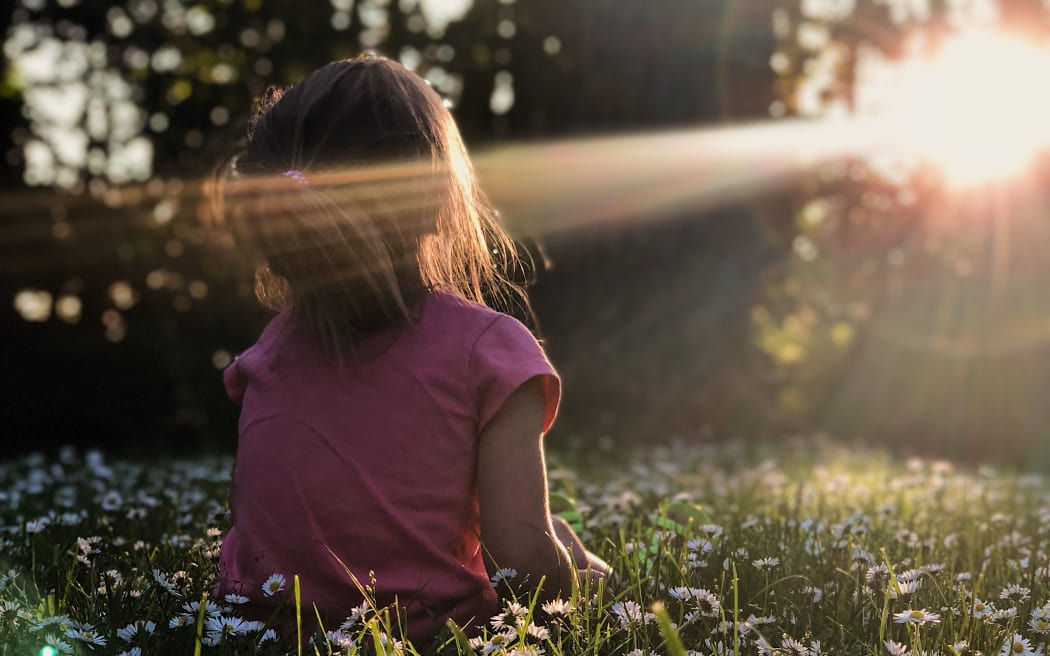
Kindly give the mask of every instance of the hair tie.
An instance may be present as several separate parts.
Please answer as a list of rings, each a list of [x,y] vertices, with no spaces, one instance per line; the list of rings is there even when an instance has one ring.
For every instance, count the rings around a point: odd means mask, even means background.
[[[285,177],[291,178],[301,185],[307,185],[308,181],[304,174],[300,171],[292,169],[285,171],[282,175]]]

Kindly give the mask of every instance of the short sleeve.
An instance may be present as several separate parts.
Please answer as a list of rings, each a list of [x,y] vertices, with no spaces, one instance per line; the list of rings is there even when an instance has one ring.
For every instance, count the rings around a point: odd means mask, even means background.
[[[234,362],[227,366],[222,372],[224,386],[228,396],[239,407],[242,403],[246,387],[246,383],[242,373],[240,370],[238,360],[235,359]]]
[[[560,378],[538,342],[521,322],[508,315],[501,315],[492,321],[476,340],[471,354],[468,372],[468,383],[478,408],[478,428],[482,430],[516,389],[532,378],[538,376],[543,377],[545,396],[545,406],[542,432],[546,433],[554,422],[560,401],[561,389]]]

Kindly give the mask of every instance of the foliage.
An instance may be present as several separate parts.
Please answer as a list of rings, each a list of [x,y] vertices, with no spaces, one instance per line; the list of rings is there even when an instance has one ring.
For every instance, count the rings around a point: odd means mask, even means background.
[[[584,541],[615,568],[619,581],[606,597],[583,595],[541,608],[527,600],[506,600],[502,611],[476,640],[445,630],[431,646],[399,642],[395,629],[366,607],[314,644],[319,653],[645,654],[649,653],[786,656],[910,654],[1043,654],[1048,640],[1050,485],[1044,477],[990,469],[961,470],[946,461],[898,460],[863,445],[846,448],[808,437],[758,447],[677,444],[612,460],[566,455],[551,470],[552,487],[574,495],[585,518]],[[107,461],[101,452],[80,453],[70,448],[51,461],[36,454],[2,464],[5,573],[0,581],[0,653],[34,653],[48,643],[62,653],[189,653],[202,634],[202,653],[295,653],[294,635],[264,640],[265,627],[237,621],[238,598],[197,606],[215,574],[215,557],[221,540],[229,459],[162,462]],[[683,538],[670,531],[654,531],[661,505],[671,498],[702,503],[715,520]],[[293,573],[285,572],[281,591],[293,592]],[[638,557],[656,540],[656,558]]]
[[[1043,349],[1029,334],[1050,309],[1031,295],[1040,277],[1033,257],[1013,244],[1046,244],[1045,212],[1048,197],[1024,184],[999,181],[959,187],[941,167],[911,153],[875,148],[814,166],[795,189],[790,220],[779,220],[769,211],[770,233],[787,257],[763,272],[764,290],[752,310],[753,337],[777,381],[779,406],[787,413],[835,432],[857,433],[891,439],[919,433],[959,454],[981,451],[989,434],[1001,434],[1014,450],[1034,449],[1042,418],[1035,386]],[[778,97],[768,111],[776,118],[870,117],[873,111],[912,110],[905,90],[891,85],[902,63],[931,55],[959,34],[996,30],[1045,43],[1049,15],[1045,4],[1008,0],[974,3],[859,1],[776,2],[770,22],[778,44],[769,61]],[[1009,116],[1008,99],[1002,99],[1002,109],[952,136],[964,158],[979,162],[990,154],[963,148],[976,132],[992,135]],[[984,92],[977,74],[1018,75],[991,53],[974,53],[971,95],[975,104]],[[1046,168],[1033,170],[1031,186],[1045,186]],[[950,122],[956,107],[944,107],[942,121]]]

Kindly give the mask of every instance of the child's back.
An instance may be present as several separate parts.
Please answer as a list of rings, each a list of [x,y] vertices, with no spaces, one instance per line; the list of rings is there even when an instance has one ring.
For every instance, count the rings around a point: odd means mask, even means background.
[[[580,569],[589,579],[609,573],[607,565],[586,551],[568,525],[551,520],[541,439],[555,417],[560,391],[558,378],[537,342],[521,323],[482,304],[490,299],[528,298],[510,275],[521,267],[514,246],[478,187],[456,125],[440,97],[420,77],[389,60],[371,57],[329,63],[286,91],[269,94],[250,123],[248,143],[220,177],[218,217],[229,221],[236,239],[257,262],[256,297],[277,314],[258,341],[223,372],[227,391],[242,406],[231,508],[233,527],[222,545],[217,593],[247,595],[246,615],[266,620],[299,575],[306,622],[316,606],[328,630],[335,628],[363,599],[355,583],[372,584],[378,606],[399,602],[410,638],[427,637],[450,617],[460,624],[484,623],[496,608],[487,573],[503,566],[519,570],[518,592],[541,590],[543,598],[571,593]]]
[[[534,376],[545,376],[547,396],[543,431],[553,422],[559,396],[558,378],[534,338],[517,319],[439,291],[419,301],[419,323],[390,327],[359,345],[360,357],[341,370],[332,366],[304,334],[289,310],[274,318],[257,343],[223,372],[229,396],[241,404],[240,433],[232,499],[233,527],[223,545],[219,570],[224,592],[237,592],[253,598],[255,613],[265,615],[269,605],[261,587],[272,574],[300,575],[305,608],[316,602],[329,629],[335,628],[362,600],[344,566],[365,586],[374,570],[378,605],[398,602],[407,609],[407,627],[412,635],[432,634],[450,616],[462,625],[484,621],[495,611],[495,594],[490,585],[478,539],[479,515],[475,472],[479,431],[515,389]]]

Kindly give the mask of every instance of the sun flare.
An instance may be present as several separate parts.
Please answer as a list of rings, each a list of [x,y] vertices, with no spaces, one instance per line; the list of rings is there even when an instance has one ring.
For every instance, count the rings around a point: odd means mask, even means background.
[[[869,86],[861,81],[859,104],[863,112],[865,96],[877,102],[867,104],[868,116],[875,116],[884,139],[910,156],[935,165],[952,186],[968,186],[1009,178],[1023,172],[1038,153],[1050,146],[1050,89],[1043,81],[1050,68],[1050,47],[995,32],[971,32],[950,38],[930,56],[913,56],[871,77]]]

